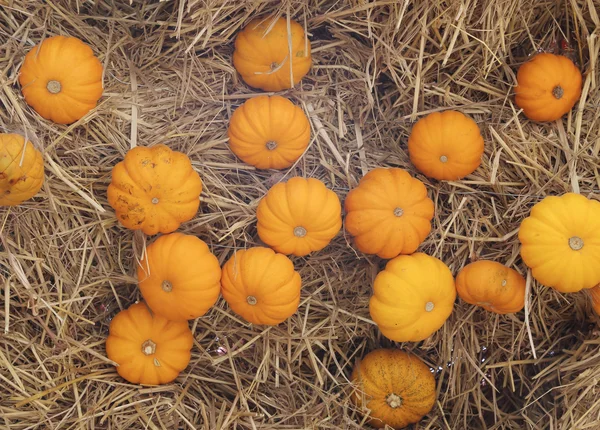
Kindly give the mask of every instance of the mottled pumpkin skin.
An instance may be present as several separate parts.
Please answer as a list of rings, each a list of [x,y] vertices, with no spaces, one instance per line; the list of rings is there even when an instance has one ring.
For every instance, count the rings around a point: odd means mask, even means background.
[[[135,384],[156,385],[172,382],[182,370],[186,369],[191,357],[191,349],[193,345],[193,336],[186,322],[176,322],[170,321],[158,315],[152,315],[144,303],[137,303],[118,313],[111,321],[106,346],[107,357],[118,364],[117,371],[119,375],[128,381]]]
[[[421,173],[428,177],[440,180],[458,180],[472,173],[479,167],[484,150],[484,141],[476,122],[467,116],[457,111],[450,110],[442,112],[434,112],[419,120],[414,126],[408,140],[408,148],[410,160]]]
[[[564,56],[547,53],[539,53],[527,62],[521,65],[517,73],[517,80],[518,84],[515,89],[515,101],[529,119],[542,122],[557,120],[570,111],[581,96],[582,88],[582,75],[579,69],[570,59]]]
[[[301,279],[291,260],[283,254],[279,254],[268,248],[262,247],[254,247],[246,250],[237,251],[227,262],[223,267],[221,282],[221,292],[231,309],[250,323],[265,325],[276,325],[284,321],[296,312],[300,301]]]
[[[180,233],[174,233],[161,236],[146,248],[145,254],[137,267],[137,274],[140,290],[144,298],[153,312],[170,320],[177,321],[194,319],[203,315],[216,303],[220,292],[221,269],[218,260],[210,251],[207,245],[197,237]]]
[[[128,151],[123,161],[119,162],[112,170],[112,179],[107,192],[108,202],[115,211],[117,219],[124,227],[134,230],[141,230],[148,235],[171,233],[179,228],[180,224],[193,218],[197,212],[200,202],[199,198],[202,190],[202,182],[199,175],[193,168],[190,160],[184,153],[174,151],[162,144],[151,147],[136,147]]]
[[[458,295],[461,299],[470,304],[480,306],[489,311],[502,314],[519,312],[524,307],[526,280],[515,270],[493,261],[479,260],[465,266],[458,274],[455,282]]]
[[[17,134],[10,134],[0,133],[0,206],[13,206],[18,205],[36,195],[40,190],[44,182],[44,165],[42,156],[40,152],[34,148],[33,144],[22,136]]]
[[[303,26],[290,19],[290,31],[288,31],[286,18],[278,18],[271,29],[266,33],[273,23],[273,19],[270,17],[253,19],[236,37],[233,58],[234,67],[249,86],[268,91],[278,91],[291,88],[299,83],[302,78],[309,72],[312,62],[310,42],[305,36]],[[291,38],[291,56],[289,42]]]
[[[38,114],[44,118],[60,124],[70,124],[84,117],[89,111],[95,107],[103,92],[102,80],[103,68],[98,58],[94,56],[92,49],[80,40],[74,37],[54,36],[46,39],[30,50],[26,56],[19,75],[19,80],[25,100]]]
[[[587,290],[590,294],[592,302],[592,306],[596,314],[600,315],[600,284],[588,290]]]
[[[521,243],[521,256],[526,265],[531,268],[533,277],[542,284],[565,293],[573,292],[591,288],[600,283],[600,222],[600,202],[588,199],[580,194],[568,193],[561,196],[548,196],[532,208],[530,216],[522,221],[518,236]]]
[[[356,188],[350,191],[345,201],[345,228],[353,237],[358,250],[367,254],[375,254],[382,258],[390,259],[400,254],[413,254],[431,230],[431,223],[434,213],[434,203],[427,195],[427,190],[423,183],[401,168],[376,168],[363,177]]]
[[[351,398],[354,404],[361,408],[370,410],[370,417],[369,424],[376,428],[383,428],[386,424],[395,429],[402,429],[413,423],[420,421],[426,414],[430,412],[435,402],[436,394],[436,386],[435,379],[428,366],[416,356],[399,350],[387,349],[378,349],[367,354],[354,368],[351,379],[356,388]]]
[[[384,269],[376,276],[373,287],[374,293],[370,300],[369,308],[371,317],[378,326],[383,335],[392,340],[399,342],[417,342],[425,339],[441,328],[452,312],[456,295],[456,290],[453,276],[448,267],[440,260],[422,253],[415,253],[411,255],[401,255],[389,261]]]

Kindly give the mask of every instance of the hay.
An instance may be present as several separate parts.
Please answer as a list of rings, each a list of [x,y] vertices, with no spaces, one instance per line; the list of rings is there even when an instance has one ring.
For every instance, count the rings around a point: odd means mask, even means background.
[[[425,180],[437,207],[433,230],[421,250],[444,260],[455,272],[474,258],[492,258],[525,272],[516,235],[519,222],[543,196],[572,190],[600,198],[597,158],[600,150],[599,23],[596,0],[542,1],[517,0],[405,1],[257,1],[97,2],[0,0],[0,131],[24,131],[45,154],[47,181],[38,197],[16,208],[1,208],[0,386],[0,427],[14,429],[52,428],[361,429],[361,418],[348,401],[348,376],[356,360],[374,348],[391,345],[369,319],[368,306],[372,280],[384,262],[353,251],[348,237],[341,232],[327,249],[307,258],[294,259],[304,281],[300,310],[276,328],[252,327],[230,312],[222,299],[206,316],[191,323],[196,340],[191,363],[175,384],[156,388],[133,386],[118,377],[103,349],[111,317],[140,298],[134,279],[135,260],[147,239],[119,227],[105,197],[111,169],[131,146],[164,143],[188,154],[205,182],[201,211],[181,230],[206,240],[222,263],[237,249],[258,245],[254,215],[258,201],[282,174],[254,169],[238,161],[227,148],[226,128],[232,111],[255,93],[240,81],[231,64],[234,34],[251,18],[267,12],[292,16],[309,29],[315,65],[300,87],[285,93],[309,113],[314,132],[309,151],[286,176],[303,175],[321,178],[343,198],[365,172],[377,166],[399,166],[415,172],[407,158],[406,141],[413,122],[427,113],[453,107],[471,115],[480,125],[487,144],[482,166],[465,180],[448,184]],[[600,403],[597,399],[600,358],[596,321],[585,293],[562,295],[532,282],[527,315],[495,316],[458,301],[446,326],[423,343],[400,345],[422,357],[437,375],[439,396],[435,408],[416,429],[598,429]],[[16,77],[25,53],[38,41],[53,34],[75,35],[91,45],[105,66],[105,95],[97,108],[78,124],[59,126],[40,119],[23,101]],[[551,124],[531,124],[520,114],[511,97],[517,67],[537,50],[557,50],[563,37],[570,41],[571,54],[586,73],[581,101],[565,119]]]

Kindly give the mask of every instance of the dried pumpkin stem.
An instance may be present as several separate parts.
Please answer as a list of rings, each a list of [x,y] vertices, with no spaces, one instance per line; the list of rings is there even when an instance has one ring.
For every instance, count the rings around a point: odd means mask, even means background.
[[[401,217],[403,214],[404,213],[402,209],[397,207],[397,208],[394,209],[394,215],[397,217]]]
[[[275,141],[268,141],[265,146],[266,146],[267,150],[271,151],[277,148],[278,145],[277,144]]]
[[[564,92],[563,88],[559,85],[558,85],[554,87],[552,91],[553,96],[557,99],[561,99],[563,97],[564,93]]]
[[[572,236],[574,237],[569,238],[569,245],[572,250],[580,250],[583,248],[584,244],[583,239],[577,236]]]
[[[270,66],[271,67],[271,71],[275,71],[279,66],[280,65],[276,62],[272,62]]]
[[[440,158],[440,160],[442,163],[446,163],[448,161],[448,157],[444,155],[443,154]]]
[[[390,393],[386,398],[386,403],[393,409],[395,409],[402,406],[403,401],[401,397],[394,393]]]
[[[153,199],[152,197],[151,203],[153,204],[157,204],[159,203],[159,199],[155,197]]]
[[[47,89],[50,93],[54,94],[58,94],[61,90],[62,88],[61,83],[55,80],[50,80],[47,84]]]
[[[300,226],[296,226],[298,227],[295,227],[293,232],[296,237],[301,238],[305,236],[306,236],[307,232],[305,228]]]
[[[172,284],[170,281],[166,280],[164,280],[161,286],[163,291],[167,292],[171,292],[173,288]]]
[[[248,304],[253,306],[257,304],[257,300],[255,296],[249,295],[247,298],[247,302]]]
[[[434,303],[432,302],[427,302],[425,306],[426,313],[427,312],[431,312],[434,308]]]
[[[156,345],[151,339],[147,339],[142,345],[142,351],[146,356],[154,354],[156,351]]]

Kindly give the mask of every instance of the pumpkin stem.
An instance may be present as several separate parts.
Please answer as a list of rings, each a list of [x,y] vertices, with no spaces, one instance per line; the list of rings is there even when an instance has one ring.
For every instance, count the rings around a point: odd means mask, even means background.
[[[397,217],[401,217],[403,214],[403,210],[400,208],[398,207],[394,209],[394,215]]]
[[[257,304],[257,300],[255,296],[249,295],[247,298],[247,302],[248,304],[253,306]]]
[[[173,288],[172,284],[170,281],[166,280],[164,280],[161,286],[163,291],[167,292],[171,292]]]
[[[574,237],[569,238],[569,245],[572,250],[580,250],[583,248],[584,244],[583,239],[577,236],[572,236]]]
[[[295,227],[293,232],[296,237],[301,238],[305,236],[306,236],[307,232],[305,228],[300,226],[296,226],[298,227]]]
[[[52,80],[47,83],[47,89],[50,93],[54,94],[58,94],[61,90],[62,88],[60,82],[59,82],[55,80]]]
[[[431,312],[434,308],[434,303],[430,301],[426,303],[425,308],[426,312]]]
[[[270,151],[275,150],[273,149],[277,148],[277,143],[274,141],[268,141],[265,146]]]
[[[280,65],[276,62],[272,62],[270,66],[271,67],[271,71],[275,71],[279,66]]]
[[[505,279],[503,279],[501,283],[501,286],[504,287],[507,285],[507,280]]]
[[[561,99],[563,97],[564,93],[564,92],[563,88],[559,85],[558,85],[554,87],[552,91],[553,96],[557,99]]]
[[[156,351],[156,345],[151,339],[147,339],[142,345],[142,351],[146,356],[154,354]]]
[[[442,163],[446,163],[448,161],[448,157],[444,155],[443,154],[440,158],[440,160]]]
[[[386,403],[393,409],[395,409],[402,406],[403,401],[402,398],[394,393],[390,393],[386,398]]]
[[[159,203],[159,199],[155,197],[153,199],[152,197],[151,203],[153,204],[157,204]]]

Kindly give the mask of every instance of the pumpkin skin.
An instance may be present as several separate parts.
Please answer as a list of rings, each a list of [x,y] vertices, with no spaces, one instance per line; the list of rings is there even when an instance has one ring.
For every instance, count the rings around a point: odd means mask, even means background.
[[[106,340],[106,352],[109,359],[119,364],[117,371],[119,375],[128,381],[136,384],[155,385],[166,384],[177,378],[178,374],[187,367],[191,357],[191,349],[193,345],[193,336],[186,322],[178,322],[170,321],[158,315],[152,315],[146,305],[140,302],[135,304],[117,314],[112,320],[109,327],[109,334]]]
[[[257,231],[261,240],[280,253],[301,256],[323,249],[339,231],[342,223],[341,216],[341,204],[337,195],[326,187],[319,179],[295,177],[284,183],[279,183],[273,186],[261,200],[257,209]]]
[[[297,161],[306,149],[310,140],[310,125],[308,119],[301,108],[295,105],[287,99],[280,96],[260,96],[248,100],[233,112],[228,130],[229,141],[231,150],[243,161],[259,169],[283,169],[289,167]]]
[[[596,313],[596,314],[600,315],[600,284],[588,290],[587,290],[590,294],[591,299],[593,308]]]
[[[194,319],[203,315],[216,303],[220,292],[221,269],[218,260],[210,251],[207,245],[197,237],[180,233],[173,233],[160,237],[146,248],[145,254],[137,267],[137,276],[141,293],[150,308],[154,313],[173,321],[178,321]]]
[[[276,325],[284,321],[296,312],[300,301],[301,279],[291,260],[283,254],[279,254],[268,248],[262,247],[254,247],[249,249],[237,251],[227,262],[223,267],[221,282],[221,292],[231,309],[250,323],[265,325]]]
[[[312,62],[310,41],[306,38],[303,27],[295,21],[290,20],[291,50],[292,54],[290,62],[287,22],[285,18],[278,18],[269,32],[265,34],[273,22],[270,17],[253,19],[237,36],[235,42],[235,49],[233,55],[233,65],[242,78],[249,86],[267,91],[278,91],[291,88],[299,83],[302,78],[307,74],[311,66]]]
[[[34,148],[33,144],[22,136],[17,134],[10,134],[0,133],[0,206],[16,206],[36,195],[40,190],[44,182],[44,165],[42,156],[40,152]]]
[[[38,114],[44,118],[60,124],[70,124],[84,117],[89,111],[95,107],[103,92],[102,78],[103,70],[102,65],[89,46],[75,37],[54,36],[46,39],[30,50],[26,56],[19,75],[19,80],[25,100]]]
[[[115,211],[117,219],[124,227],[134,230],[141,230],[148,235],[171,233],[179,228],[180,224],[193,218],[197,212],[200,202],[199,198],[202,190],[202,182],[199,175],[193,168],[190,160],[185,154],[172,150],[163,144],[150,147],[136,147],[128,151],[123,161],[119,162],[112,170],[112,179],[107,192],[108,202]]]
[[[378,349],[367,354],[355,367],[350,379],[357,388],[351,398],[357,407],[371,410],[369,424],[376,428],[383,428],[386,424],[395,429],[401,429],[419,421],[431,410],[435,402],[436,394],[436,386],[435,379],[428,366],[416,356],[400,350],[386,349]]]
[[[384,269],[376,276],[373,287],[374,293],[370,300],[369,307],[371,317],[378,326],[382,334],[386,337],[397,342],[420,341],[425,339],[442,327],[444,323],[451,314],[456,296],[456,290],[453,276],[448,267],[438,259],[422,253],[415,253],[411,255],[401,255],[389,261]]]
[[[457,111],[449,110],[442,112],[434,112],[419,120],[414,126],[408,140],[408,149],[410,160],[421,173],[428,177],[440,180],[458,180],[472,173],[479,167],[484,149],[484,141],[476,121]]]
[[[345,223],[346,230],[353,236],[357,249],[367,254],[375,254],[382,258],[389,259],[401,254],[413,254],[431,230],[431,223],[434,213],[434,203],[427,195],[427,190],[424,184],[404,170],[397,168],[376,168],[363,177],[356,188],[350,191],[345,201],[346,218]]]
[[[574,292],[591,288],[600,283],[600,206],[600,202],[588,199],[580,194],[568,193],[561,196],[548,196],[532,208],[530,216],[522,221],[518,235],[521,245],[521,256],[526,265],[531,268],[533,277],[542,284],[564,293]]]
[[[489,311],[502,314],[519,312],[524,306],[526,283],[525,279],[515,270],[493,261],[479,260],[465,266],[458,274],[455,282],[458,295],[461,299],[470,304],[480,306]]]
[[[581,96],[582,88],[582,75],[579,69],[570,59],[564,56],[547,53],[539,53],[527,62],[521,65],[517,73],[517,81],[515,101],[529,119],[542,122],[557,120],[570,111]]]

